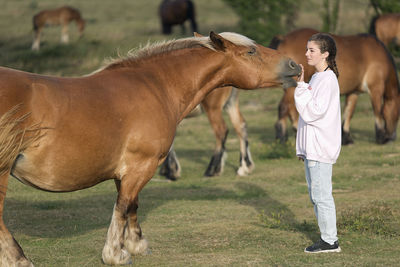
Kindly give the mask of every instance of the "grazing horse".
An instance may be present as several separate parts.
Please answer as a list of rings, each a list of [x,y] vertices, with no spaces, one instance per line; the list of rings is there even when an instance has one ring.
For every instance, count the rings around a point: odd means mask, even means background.
[[[350,134],[350,121],[354,112],[357,99],[359,94],[367,92],[370,96],[375,118],[376,142],[382,144],[395,139],[397,124],[399,116],[400,96],[400,90],[396,67],[392,57],[384,45],[375,36],[367,34],[360,34],[358,35],[344,36],[332,35],[336,42],[337,50],[337,56],[336,60],[339,72],[339,83],[341,94],[346,96],[342,128],[342,144],[352,144],[353,140]],[[308,39],[318,31],[311,29],[298,29],[280,38],[271,40],[278,46],[270,46],[287,55],[297,62],[303,64],[305,71],[305,80],[309,80],[315,71],[315,69],[307,64],[305,54],[305,49]],[[283,142],[287,140],[287,133],[286,120],[288,116],[292,122],[293,128],[297,128],[298,113],[297,113],[294,102],[294,88],[289,88],[285,92],[279,105],[279,118],[275,126],[277,138]]]
[[[157,168],[165,159],[173,141],[178,123],[210,92],[217,87],[232,86],[242,89],[251,89],[281,86],[295,86],[294,76],[300,74],[300,67],[293,61],[278,51],[261,46],[244,36],[234,33],[217,33],[211,32],[209,36],[200,38],[186,38],[147,46],[130,54],[127,58],[118,59],[92,74],[81,77],[64,78],[34,74],[0,67],[0,261],[3,266],[33,266],[4,224],[3,209],[9,175],[38,189],[55,192],[67,192],[87,188],[109,179],[114,179],[118,194],[102,254],[103,262],[107,264],[126,264],[131,262],[131,254],[147,252],[147,244],[137,220],[138,194],[154,174]]]
[[[389,14],[385,14],[373,17],[371,21],[370,26],[369,33],[374,35],[380,40],[387,46],[393,42],[398,46],[400,46],[400,13],[391,13]]]
[[[68,24],[73,21],[75,21],[77,25],[79,31],[79,35],[82,37],[85,25],[85,21],[82,17],[78,9],[68,6],[64,6],[56,9],[44,10],[33,16],[33,20],[34,40],[32,46],[32,50],[39,50],[40,46],[40,36],[43,29],[46,25],[62,25],[61,43],[68,43],[69,39],[68,32]]]
[[[239,167],[237,171],[238,175],[243,176],[248,174],[253,170],[255,166],[250,153],[249,144],[247,137],[247,130],[246,123],[239,109],[239,94],[238,89],[231,87],[222,87],[209,93],[203,100],[201,103],[201,107],[205,112],[213,129],[216,139],[215,149],[213,155],[205,172],[204,176],[214,176],[219,175],[223,172],[224,164],[226,157],[225,144],[228,133],[228,130],[221,112],[225,109],[239,138],[240,146],[240,152]],[[160,174],[171,180],[175,180],[180,177],[181,168],[177,156],[172,146],[171,149],[166,159],[160,169]],[[203,114],[196,109],[195,110],[186,117],[191,117]]]
[[[184,24],[186,20],[190,20],[192,32],[197,32],[197,25],[195,17],[195,8],[194,3],[190,0],[163,0],[159,7],[159,16],[161,21],[162,29],[162,34],[172,34],[172,25],[181,25],[182,33],[183,35],[185,32],[185,28]]]

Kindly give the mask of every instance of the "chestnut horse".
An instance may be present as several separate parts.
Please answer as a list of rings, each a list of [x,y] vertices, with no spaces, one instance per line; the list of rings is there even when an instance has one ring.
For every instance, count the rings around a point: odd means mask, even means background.
[[[40,46],[40,36],[43,29],[46,25],[62,25],[61,43],[69,43],[68,24],[73,21],[75,21],[77,25],[79,31],[79,35],[82,37],[85,25],[85,21],[82,17],[78,9],[68,6],[64,6],[56,9],[44,10],[33,16],[33,20],[34,40],[32,46],[32,50],[39,50]]]
[[[380,40],[387,46],[392,42],[399,46],[400,46],[400,13],[391,13],[389,14],[385,14],[373,17],[371,21],[370,26],[369,33],[374,35]]]
[[[239,109],[239,93],[237,89],[233,87],[222,87],[210,92],[203,100],[200,107],[196,109],[187,116],[193,117],[202,114],[201,110],[204,110],[213,129],[216,139],[215,149],[213,155],[205,172],[204,176],[213,176],[220,175],[223,171],[225,161],[226,157],[225,144],[228,133],[228,129],[225,123],[222,112],[225,109],[239,138],[240,152],[239,167],[237,171],[238,175],[243,176],[248,174],[253,170],[255,166],[250,153],[249,144],[247,137],[247,130],[246,123]],[[170,152],[160,169],[160,174],[171,180],[175,180],[180,177],[181,169],[179,162],[173,147],[172,146]]]
[[[192,32],[197,32],[197,25],[195,15],[195,8],[194,3],[190,0],[163,0],[159,7],[159,16],[161,21],[162,31],[163,34],[172,34],[172,26],[177,25],[181,25],[182,33],[183,35],[185,32],[185,28],[184,24],[186,20],[190,20]]]
[[[281,86],[295,86],[294,76],[299,74],[301,68],[290,59],[277,51],[257,44],[243,35],[232,33],[215,34],[211,32],[209,36],[180,39],[148,46],[133,53],[125,59],[120,59],[87,76],[71,78],[63,78],[34,74],[0,67],[0,261],[3,266],[33,266],[4,224],[2,217],[9,174],[24,183],[43,190],[57,192],[67,192],[87,188],[109,179],[114,179],[118,194],[102,254],[103,262],[107,264],[126,264],[131,262],[131,254],[147,252],[147,241],[143,238],[141,229],[137,220],[138,194],[155,173],[157,166],[163,162],[173,141],[178,123],[213,89],[225,86],[234,86],[241,89],[251,89]]]
[[[344,111],[342,129],[342,144],[347,144],[354,143],[350,133],[350,121],[354,112],[358,96],[361,93],[367,92],[370,96],[375,118],[376,142],[382,144],[395,139],[397,124],[399,116],[400,96],[400,90],[396,67],[392,57],[384,45],[374,36],[367,34],[361,34],[357,35],[345,36],[332,35],[336,42],[337,48],[337,56],[336,60],[339,72],[339,83],[341,94],[346,96],[346,101]],[[311,29],[298,29],[281,38],[277,37],[271,41],[270,48],[277,48],[281,52],[287,55],[297,62],[303,64],[305,71],[305,80],[309,80],[315,69],[307,64],[305,54],[305,49],[308,39],[318,31]],[[287,140],[287,133],[286,120],[288,116],[292,122],[293,126],[296,130],[298,117],[294,102],[294,88],[289,88],[285,92],[283,97],[279,105],[279,119],[275,125],[277,137],[283,142]]]

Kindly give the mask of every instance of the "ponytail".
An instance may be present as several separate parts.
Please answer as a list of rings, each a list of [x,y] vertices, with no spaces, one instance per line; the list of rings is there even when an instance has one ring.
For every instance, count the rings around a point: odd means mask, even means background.
[[[327,63],[328,63],[328,67],[334,72],[338,79],[339,75],[339,72],[337,67],[335,58],[330,58],[330,56],[328,56]]]

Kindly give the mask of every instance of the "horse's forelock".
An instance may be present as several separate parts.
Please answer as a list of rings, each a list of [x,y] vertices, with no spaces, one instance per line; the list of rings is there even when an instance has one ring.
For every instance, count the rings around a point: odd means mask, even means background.
[[[231,32],[223,32],[219,34],[219,35],[231,42],[237,45],[246,46],[255,46],[255,41],[243,35],[237,33]]]

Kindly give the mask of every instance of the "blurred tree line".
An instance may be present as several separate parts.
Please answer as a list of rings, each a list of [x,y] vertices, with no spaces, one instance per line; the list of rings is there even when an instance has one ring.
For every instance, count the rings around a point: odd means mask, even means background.
[[[399,13],[400,11],[400,1],[398,0],[370,0],[370,2],[376,13],[378,15],[386,13]]]
[[[305,1],[291,0],[222,0],[232,8],[239,18],[239,29],[243,33],[261,44],[268,45],[271,39],[276,35],[288,32],[295,28],[295,24],[301,5]],[[324,32],[335,32],[337,27],[340,10],[341,0],[323,0],[322,4],[323,8],[320,14],[323,24],[320,30]],[[400,0],[370,0],[371,5],[377,14],[400,12]]]
[[[276,35],[290,30],[294,27],[294,23],[297,17],[300,4],[300,1],[296,0],[222,0],[232,8],[239,18],[239,24],[238,26],[241,32],[242,32],[259,43],[266,45]]]

